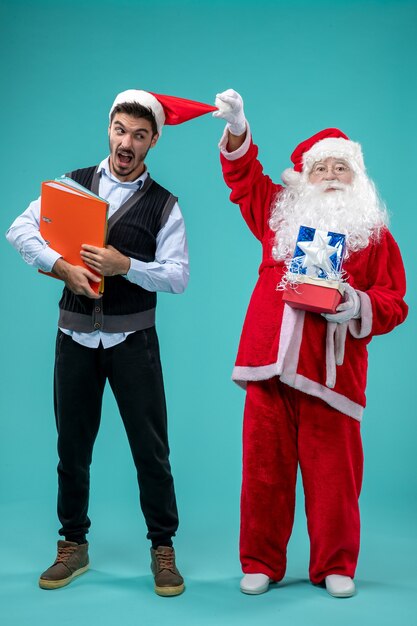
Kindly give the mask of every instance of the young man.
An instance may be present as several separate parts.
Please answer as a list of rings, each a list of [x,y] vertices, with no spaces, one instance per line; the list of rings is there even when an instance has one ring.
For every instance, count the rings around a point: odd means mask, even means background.
[[[62,527],[58,533],[66,539],[58,541],[58,555],[55,563],[40,576],[39,585],[45,589],[54,589],[65,585],[88,569],[88,530],[89,472],[94,442],[99,428],[103,390],[108,379],[117,402],[126,431],[137,471],[141,505],[152,544],[151,554],[156,593],[166,596],[179,595],[184,589],[184,582],[176,566],[172,539],[178,527],[177,507],[169,460],[165,396],[155,323],[156,291],[183,293],[188,281],[188,252],[183,218],[175,196],[151,179],[145,164],[147,152],[156,145],[164,123],[179,123],[215,108],[165,96],[158,96],[139,90],[129,90],[117,95],[110,112],[109,139],[111,154],[98,165],[73,171],[68,176],[108,201],[109,212],[107,245],[103,249],[85,244],[81,255],[87,267],[105,277],[105,290],[101,298],[92,290],[90,282],[98,281],[97,275],[85,267],[71,265],[44,241],[39,232],[40,199],[34,201],[9,229],[7,238],[29,264],[46,271],[51,271],[66,281],[61,301],[55,365],[55,410],[58,433],[59,466],[58,514]]]
[[[351,141],[338,129],[326,129],[298,145],[292,156],[294,167],[282,174],[287,187],[275,184],[262,171],[243,110],[242,97],[231,89],[217,96],[218,112],[212,114],[228,121],[220,145],[224,181],[232,189],[231,200],[238,204],[249,227],[262,244],[263,254],[259,279],[252,296],[243,329],[233,379],[247,389],[243,434],[243,481],[242,485],[240,553],[243,572],[241,590],[249,595],[266,592],[270,582],[282,580],[286,567],[286,550],[293,524],[297,467],[299,462],[303,479],[308,527],[311,545],[310,578],[313,583],[325,583],[328,592],[335,597],[350,597],[355,591],[353,580],[358,557],[360,528],[358,500],[361,487],[363,463],[360,426],[365,401],[367,346],[372,336],[390,331],[406,318],[405,279],[400,252],[387,227],[387,214],[366,174],[360,145]],[[291,308],[283,301],[282,287],[295,247],[300,226],[345,234],[347,246],[344,267],[345,295],[335,314],[319,314]]]

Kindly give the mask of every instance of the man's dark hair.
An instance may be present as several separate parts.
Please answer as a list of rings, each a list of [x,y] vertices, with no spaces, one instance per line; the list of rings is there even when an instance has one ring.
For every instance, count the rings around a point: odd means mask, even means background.
[[[124,113],[128,115],[132,116],[136,118],[141,118],[145,119],[150,122],[152,129],[153,135],[157,134],[158,130],[156,120],[154,114],[150,108],[142,105],[136,102],[127,102],[125,103],[121,103],[115,106],[111,113],[110,120],[110,124],[112,123],[114,116],[118,113]]]

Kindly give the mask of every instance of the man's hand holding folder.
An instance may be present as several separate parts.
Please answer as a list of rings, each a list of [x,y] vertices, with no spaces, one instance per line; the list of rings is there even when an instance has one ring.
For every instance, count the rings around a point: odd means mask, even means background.
[[[58,259],[53,268],[53,273],[63,280],[71,291],[78,295],[83,295],[91,298],[98,299],[102,295],[96,293],[90,285],[90,282],[96,283],[100,283],[101,279],[97,274],[104,276],[113,276],[121,274],[127,274],[130,268],[130,258],[125,256],[112,246],[98,247],[86,244],[81,245],[80,255],[85,264],[97,273],[93,273],[84,267],[70,264],[62,258]]]
[[[53,273],[65,282],[66,285],[71,291],[77,295],[83,295],[92,298],[97,299],[101,297],[101,293],[97,293],[91,288],[90,283],[100,283],[102,279],[85,268],[81,266],[70,264],[61,257],[55,263],[52,269]]]
[[[130,268],[130,258],[125,256],[112,246],[110,245],[103,248],[85,244],[82,244],[81,257],[85,264],[98,273],[103,276],[126,275]]]

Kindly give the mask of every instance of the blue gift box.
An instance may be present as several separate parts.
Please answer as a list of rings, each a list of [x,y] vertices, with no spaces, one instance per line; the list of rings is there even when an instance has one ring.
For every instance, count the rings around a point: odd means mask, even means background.
[[[346,246],[345,235],[338,233],[316,229],[311,227],[301,226],[299,232],[295,249],[289,269],[290,274],[299,274],[322,279],[340,280],[344,255]]]
[[[342,267],[345,250],[345,236],[341,234],[317,229],[301,225],[293,257],[289,264],[288,271],[285,277],[285,290],[283,296],[284,301],[293,308],[297,308],[317,313],[335,313],[342,299],[344,289],[342,280]]]

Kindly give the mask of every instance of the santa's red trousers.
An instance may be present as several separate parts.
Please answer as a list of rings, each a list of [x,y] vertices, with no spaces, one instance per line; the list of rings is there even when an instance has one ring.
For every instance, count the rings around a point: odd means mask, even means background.
[[[247,386],[243,434],[243,477],[241,503],[240,557],[244,573],[264,573],[277,582],[283,578],[286,568],[286,550],[293,526],[297,469],[299,463],[303,481],[308,530],[310,541],[310,581],[320,583],[329,574],[354,576],[359,551],[360,525],[358,500],[361,487],[363,468],[363,456],[359,422],[329,406],[322,400],[298,391],[273,378],[265,381],[250,381]]]

